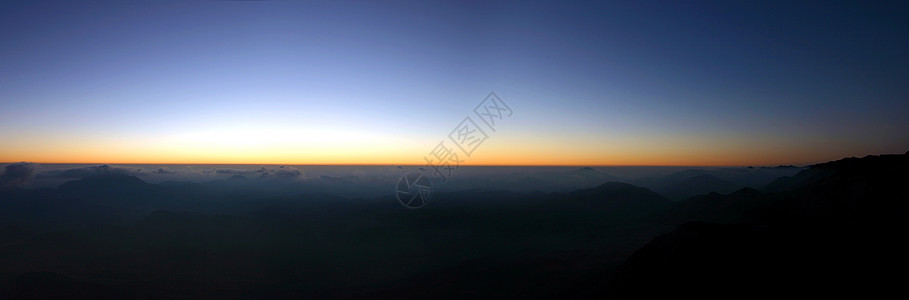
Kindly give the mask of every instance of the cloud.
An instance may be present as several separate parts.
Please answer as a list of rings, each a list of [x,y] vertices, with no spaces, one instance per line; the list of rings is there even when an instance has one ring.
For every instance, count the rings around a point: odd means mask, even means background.
[[[302,175],[302,172],[301,172],[297,170],[279,170],[272,172],[268,173],[268,175],[273,175],[273,176],[289,178],[294,178],[298,177]]]
[[[213,172],[217,174],[232,175],[257,175],[264,178],[296,178],[304,176],[304,172],[288,166],[279,166],[276,168],[270,168],[262,167],[256,170],[246,170],[224,169],[217,169]]]
[[[68,169],[60,171],[56,171],[48,172],[47,177],[62,178],[81,178],[93,175],[116,174],[136,175],[141,173],[141,169],[130,169],[118,167],[114,167],[105,164],[96,166]]]
[[[236,174],[240,175],[245,174],[250,174],[254,172],[252,171],[242,171],[230,169],[216,169],[215,172],[217,174]]]
[[[13,187],[29,182],[35,175],[35,164],[24,162],[14,163],[6,165],[2,174],[0,174],[0,187]]]
[[[154,173],[159,174],[175,174],[175,172],[167,170],[163,168],[159,168],[158,170],[154,171]]]
[[[255,172],[260,173],[262,177],[287,178],[297,178],[303,176],[303,172],[294,168],[286,166],[280,166],[276,169],[268,169],[263,167]]]

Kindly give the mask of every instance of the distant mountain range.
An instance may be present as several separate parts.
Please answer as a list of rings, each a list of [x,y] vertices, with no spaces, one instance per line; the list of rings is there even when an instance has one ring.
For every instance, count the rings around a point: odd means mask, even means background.
[[[885,155],[850,158],[814,165],[793,176],[777,179],[759,191],[752,189],[743,189],[729,195],[711,194],[684,200],[669,214],[670,218],[691,222],[657,238],[631,256],[618,276],[611,295],[625,299],[649,299],[684,295],[704,299],[786,297],[825,297],[876,298],[899,293],[903,284],[893,274],[902,270],[905,253],[909,248],[900,239],[907,228],[905,221],[909,206],[909,153],[900,155]]]
[[[565,173],[515,179],[523,184],[582,183],[590,186],[564,192],[510,190],[500,185],[434,193],[432,203],[419,210],[403,209],[393,197],[353,198],[329,194],[319,189],[305,193],[283,177],[247,179],[240,175],[224,180],[199,183],[183,182],[148,183],[128,174],[93,174],[66,183],[55,189],[0,188],[0,298],[57,297],[212,297],[429,298],[444,294],[451,297],[594,298],[640,299],[662,297],[735,298],[790,296],[880,296],[884,292],[899,292],[899,278],[886,275],[901,270],[899,262],[907,249],[901,242],[907,212],[909,153],[845,159],[801,168],[736,168],[712,170],[693,169],[632,183],[588,167]],[[352,185],[326,178],[324,184]],[[789,174],[770,179],[768,174]]]

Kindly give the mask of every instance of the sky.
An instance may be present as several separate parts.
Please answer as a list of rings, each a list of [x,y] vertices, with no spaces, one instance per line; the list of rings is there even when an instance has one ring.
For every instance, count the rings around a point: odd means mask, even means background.
[[[77,163],[191,163],[420,165],[441,145],[458,152],[449,136],[469,117],[487,136],[468,156],[462,151],[459,159],[463,165],[651,165],[730,166],[816,163],[851,156],[907,152],[909,143],[909,4],[893,2],[714,1],[622,1],[565,3],[557,1],[362,2],[344,1],[5,1],[0,4],[0,162]],[[491,129],[473,112],[493,91],[511,109]]]

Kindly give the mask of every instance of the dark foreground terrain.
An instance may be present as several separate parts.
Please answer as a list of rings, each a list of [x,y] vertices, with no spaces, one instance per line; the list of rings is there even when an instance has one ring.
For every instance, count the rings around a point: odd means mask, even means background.
[[[594,298],[632,299],[665,297],[734,298],[779,296],[882,295],[899,291],[903,263],[909,176],[909,153],[846,159],[812,166],[793,176],[780,178],[765,186],[728,191],[730,185],[694,173],[690,184],[712,184],[728,190],[674,200],[691,190],[680,184],[667,196],[630,184],[609,181],[593,188],[564,193],[530,193],[479,189],[434,194],[432,204],[417,210],[403,209],[393,197],[353,199],[325,194],[260,197],[258,192],[227,180],[212,184],[177,182],[151,184],[125,174],[93,174],[52,189],[0,188],[0,298],[260,298],[270,297],[353,298]]]

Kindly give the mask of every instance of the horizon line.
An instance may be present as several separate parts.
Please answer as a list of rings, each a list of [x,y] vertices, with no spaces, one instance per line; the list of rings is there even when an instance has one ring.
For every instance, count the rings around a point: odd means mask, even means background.
[[[388,166],[425,167],[425,164],[395,164],[373,163],[320,164],[316,163],[207,163],[143,163],[121,162],[49,162],[20,161],[16,162],[0,162],[0,164],[28,163],[49,165],[53,164],[64,165],[62,164],[77,165],[237,165],[288,166]],[[793,163],[785,164],[786,163],[768,165],[764,164],[740,165],[711,165],[667,164],[663,165],[659,164],[596,164],[586,165],[564,164],[475,164],[462,165],[459,167],[740,167],[744,168],[751,167],[778,167],[782,166],[805,167],[824,162],[816,162],[814,163],[797,164]]]

